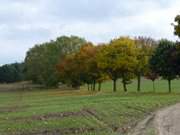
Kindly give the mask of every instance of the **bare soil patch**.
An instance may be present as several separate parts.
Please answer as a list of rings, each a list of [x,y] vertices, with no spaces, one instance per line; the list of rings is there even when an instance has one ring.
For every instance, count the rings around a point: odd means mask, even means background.
[[[94,128],[65,128],[63,129],[48,130],[34,131],[33,131],[29,133],[25,132],[27,133],[13,134],[16,135],[67,135],[72,134],[77,135],[83,133],[87,133],[92,132],[98,130]]]
[[[12,120],[19,121],[31,121],[36,120],[45,121],[51,119],[59,119],[67,117],[73,117],[84,116],[88,116],[92,115],[94,116],[96,112],[95,110],[87,109],[82,109],[82,110],[75,112],[64,112],[50,113],[42,115],[36,115],[28,117],[17,117]]]
[[[149,115],[146,119],[139,123],[137,125],[132,132],[127,135],[180,135],[180,103],[175,105],[174,105],[160,110],[151,115]]]

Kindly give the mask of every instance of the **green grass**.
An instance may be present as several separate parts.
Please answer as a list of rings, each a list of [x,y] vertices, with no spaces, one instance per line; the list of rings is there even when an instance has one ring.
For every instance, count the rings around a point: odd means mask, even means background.
[[[158,94],[151,93],[152,89],[152,85],[150,81],[143,80],[143,86],[142,88],[145,93],[140,93],[142,94],[135,93],[136,85],[135,83],[129,85],[129,93],[123,93],[121,89],[118,89],[117,93],[111,93],[111,82],[106,82],[103,86],[103,91],[96,93],[89,92],[85,90],[85,87],[78,91],[71,91],[49,90],[39,90],[19,92],[0,92],[0,135],[16,135],[23,134],[21,135],[38,134],[54,134],[71,135],[75,134],[80,135],[116,135],[127,131],[129,126],[134,126],[135,123],[159,108],[169,105],[174,104],[180,101],[180,94],[178,94],[178,81],[174,81],[173,84],[174,93],[170,94],[166,93],[167,91],[167,86],[165,81],[159,81],[156,83],[157,89]],[[117,86],[121,86],[120,82]]]
[[[155,89],[157,93],[161,92],[165,93],[163,92],[168,92],[168,84],[167,80],[163,80],[159,79],[160,80],[155,81]],[[148,80],[142,78],[142,81],[141,86],[142,92],[153,92],[153,85],[152,81]],[[180,80],[173,80],[172,83],[172,88],[173,92],[180,92]],[[112,90],[112,81],[108,81],[103,84],[102,89],[106,92],[111,92]],[[127,86],[129,92],[136,92],[137,88],[137,80],[133,80],[133,83],[132,83],[128,85]],[[117,89],[119,92],[123,92],[123,87],[121,81],[122,80],[118,80]]]

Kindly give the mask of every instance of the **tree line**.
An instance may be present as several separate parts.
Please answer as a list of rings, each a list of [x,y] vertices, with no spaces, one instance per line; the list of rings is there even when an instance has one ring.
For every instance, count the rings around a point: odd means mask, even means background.
[[[154,82],[158,77],[168,80],[169,88],[169,92],[171,92],[171,81],[174,79],[179,77],[180,57],[179,43],[177,43],[164,39],[157,41],[150,38],[140,37],[135,39],[128,37],[119,37],[121,38],[113,39],[110,43],[98,45],[94,45],[89,42],[82,46],[78,52],[67,55],[62,60],[57,66],[57,70],[58,70],[61,77],[61,81],[74,87],[77,87],[81,85],[86,84],[90,86],[91,90],[95,90],[95,85],[97,84],[99,85],[98,90],[101,90],[101,82],[111,79],[113,82],[113,91],[116,92],[117,88],[117,80],[121,79],[124,91],[127,92],[127,85],[131,83],[133,78],[137,78],[137,91],[141,91],[141,77],[146,77]]]
[[[42,84],[48,87],[57,87],[59,82],[61,82],[76,88],[82,85],[87,84],[89,90],[95,90],[97,84],[98,86],[98,90],[101,91],[101,85],[104,81],[109,80],[113,80],[113,91],[115,92],[117,89],[117,80],[121,79],[124,91],[127,91],[127,85],[131,83],[134,78],[137,78],[137,91],[141,91],[141,78],[144,77],[148,79],[152,80],[153,84],[156,79],[160,77],[167,80],[169,85],[169,92],[171,92],[171,81],[174,79],[179,78],[180,72],[180,43],[171,41],[164,39],[157,41],[151,38],[147,37],[138,37],[134,38],[126,37],[120,37],[112,40],[108,43],[99,44],[95,44],[87,41],[83,38],[75,36],[61,36],[56,39],[49,42],[44,43],[36,45],[27,52],[25,60],[23,64],[23,79],[27,80],[31,80],[35,83]],[[175,19],[175,24],[173,24],[175,30],[174,34],[180,37],[180,16],[178,15]],[[2,74],[4,71],[0,67],[0,71],[1,81],[4,78]],[[13,82],[7,80],[4,82]],[[19,72],[22,73],[22,70]]]
[[[11,83],[15,82],[22,81],[25,79],[24,68],[24,63],[15,63],[11,64],[7,64],[0,67],[0,83]]]

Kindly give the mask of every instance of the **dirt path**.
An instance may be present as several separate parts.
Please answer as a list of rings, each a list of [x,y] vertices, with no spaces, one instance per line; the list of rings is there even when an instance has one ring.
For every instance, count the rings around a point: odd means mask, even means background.
[[[180,104],[177,104],[162,110],[158,112],[156,116],[154,122],[155,120],[155,125],[157,129],[158,133],[158,135],[180,135]]]
[[[137,125],[135,129],[130,133],[127,135],[180,135],[180,103],[177,104],[169,107],[168,107],[164,109],[160,110],[148,117]]]

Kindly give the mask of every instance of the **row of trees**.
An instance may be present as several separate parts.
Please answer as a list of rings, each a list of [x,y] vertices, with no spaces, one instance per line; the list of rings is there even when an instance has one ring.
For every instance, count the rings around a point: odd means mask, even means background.
[[[82,38],[76,36],[66,37],[68,36],[63,36],[51,41],[37,45],[30,49],[27,53],[24,64],[20,64],[17,66],[17,64],[5,65],[0,68],[0,72],[1,82],[12,82],[22,80],[22,78],[27,80],[31,80],[35,83],[42,84],[48,87],[54,87],[58,86],[58,83],[61,82],[65,83],[74,87],[78,87],[81,85],[88,84],[88,89],[95,90],[95,85],[98,84],[98,88],[100,91],[102,82],[111,79],[113,82],[113,90],[116,91],[116,83],[118,79],[121,79],[125,91],[127,91],[127,85],[132,82],[132,79],[137,78],[137,91],[141,91],[141,77],[146,77],[154,82],[158,77],[168,80],[169,87],[169,91],[171,91],[171,79],[179,78],[180,72],[180,63],[179,59],[180,55],[180,46],[178,42],[169,41],[165,39],[157,41],[151,38],[141,37],[135,38],[125,37],[121,37],[113,40],[108,43],[104,44],[94,45],[93,43],[89,42]],[[180,16],[178,15],[175,19],[174,30],[175,28],[175,35],[180,36]],[[20,66],[22,68],[13,68]],[[17,73],[18,71],[18,75],[12,75]],[[15,79],[11,79],[14,77]]]
[[[137,78],[137,91],[141,91],[141,77],[143,76],[150,79],[154,82],[159,76],[164,79],[168,80],[169,88],[169,92],[171,92],[171,81],[176,78],[179,78],[180,72],[180,47],[179,43],[177,43],[163,39],[159,41],[156,41],[150,38],[141,37],[134,39],[127,37],[121,37],[111,41],[109,44],[104,44],[96,46],[91,43],[87,43],[81,47],[80,51],[65,56],[61,61],[57,68],[61,77],[61,81],[74,87],[77,87],[84,84],[92,85],[92,89],[95,90],[95,84],[98,83],[99,85],[99,91],[102,82],[110,78],[113,82],[113,91],[116,92],[116,83],[118,79],[122,80],[123,87],[125,92],[127,91],[126,85],[130,84],[132,79]]]
[[[91,43],[88,43],[82,46],[79,52],[68,55],[63,59],[57,67],[61,77],[61,81],[65,83],[70,84],[75,87],[85,84],[92,85],[91,89],[95,90],[95,84],[98,83],[99,85],[99,89],[100,91],[101,83],[106,80],[109,79],[113,80],[113,91],[116,91],[116,84],[117,80],[121,78],[123,83],[124,91],[127,91],[127,84],[131,83],[131,79],[135,78],[137,75],[138,81],[138,91],[140,91],[141,76],[144,74],[148,67],[148,60],[156,45],[156,43],[153,39],[141,37],[135,40],[128,37],[122,37],[113,40],[108,44],[103,44],[96,46]]]
[[[90,84],[91,84],[93,91],[95,88],[95,84],[98,83],[99,85],[99,91],[101,84],[104,80],[111,79],[113,82],[113,91],[116,91],[116,83],[118,79],[121,79],[125,91],[127,91],[126,85],[130,83],[132,79],[136,77],[138,82],[137,91],[141,91],[141,77],[143,76],[153,81],[153,85],[156,79],[160,76],[164,79],[168,80],[169,88],[169,92],[171,92],[171,81],[176,78],[179,78],[180,74],[180,47],[179,42],[174,42],[163,39],[159,41],[156,41],[150,38],[139,37],[139,38],[132,39],[128,37],[122,37],[113,40],[107,44],[103,44],[96,46],[91,43],[87,43],[81,47],[80,51],[69,55],[65,56],[57,67],[61,77],[61,81],[76,87],[84,84],[88,84],[88,89]],[[174,24],[175,34],[180,37],[180,16],[178,15],[175,19],[176,24]]]
[[[137,78],[138,85],[136,90],[141,91],[141,77],[144,76],[147,78],[152,80],[153,82],[160,76],[168,80],[169,84],[169,89],[171,92],[171,81],[179,76],[180,72],[180,63],[179,59],[180,55],[180,46],[176,43],[166,40],[156,41],[150,38],[139,37],[139,38],[132,39],[128,37],[122,37],[113,40],[108,44],[93,45],[92,43],[88,42],[81,38],[73,36],[71,37],[66,37],[64,36],[59,38],[55,41],[53,41],[39,45],[37,45],[28,51],[26,56],[25,63],[18,63],[7,65],[0,67],[0,82],[5,82],[9,83],[19,81],[26,79],[31,80],[35,83],[43,84],[48,87],[57,86],[59,82],[65,83],[74,87],[79,87],[80,85],[87,84],[94,90],[97,82],[99,85],[99,91],[101,88],[101,83],[106,80],[111,79],[113,80],[113,90],[116,91],[116,83],[118,79],[122,79],[124,91],[128,91],[126,85],[130,83],[132,79]]]

